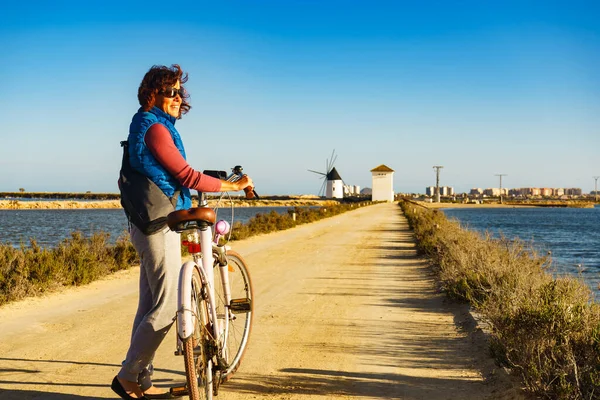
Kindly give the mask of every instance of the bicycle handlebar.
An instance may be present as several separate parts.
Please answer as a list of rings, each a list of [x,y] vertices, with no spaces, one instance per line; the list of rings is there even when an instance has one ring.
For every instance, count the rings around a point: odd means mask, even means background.
[[[230,182],[234,182],[240,179],[244,176],[242,166],[238,165],[231,169],[232,172],[228,177],[225,171],[209,170],[202,171],[204,174],[220,179],[225,180]],[[246,199],[259,199],[258,195],[254,189],[254,187],[245,187],[244,190]]]

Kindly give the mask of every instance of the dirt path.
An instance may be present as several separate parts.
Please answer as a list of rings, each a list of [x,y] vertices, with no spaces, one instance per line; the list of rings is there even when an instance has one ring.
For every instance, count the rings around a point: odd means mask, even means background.
[[[425,261],[416,256],[411,234],[397,205],[380,204],[293,229],[250,239],[234,245],[251,267],[256,299],[256,312],[250,346],[241,368],[232,381],[222,387],[218,399],[510,399],[521,398],[505,375],[494,368],[479,330],[465,307],[449,302],[436,291]],[[108,387],[125,353],[137,298],[137,268],[89,286],[0,308],[0,399],[49,399],[66,400],[100,398],[116,398]],[[155,384],[163,386],[184,380],[182,359],[172,355],[175,337],[170,333],[156,358]]]

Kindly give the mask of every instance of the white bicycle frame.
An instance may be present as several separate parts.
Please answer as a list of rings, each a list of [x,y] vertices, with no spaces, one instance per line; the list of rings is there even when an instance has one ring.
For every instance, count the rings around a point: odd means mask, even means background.
[[[217,361],[220,367],[227,354],[227,340],[229,332],[229,323],[233,315],[231,308],[231,290],[229,284],[229,271],[226,256],[227,246],[218,246],[219,235],[215,235],[214,241],[212,227],[206,226],[205,228],[194,230],[192,241],[200,244],[200,253],[192,253],[193,261],[187,261],[182,265],[179,276],[178,289],[178,302],[176,319],[177,329],[177,354],[181,354],[182,345],[183,341],[193,335],[196,328],[196,321],[199,316],[195,313],[196,308],[192,301],[192,277],[195,268],[200,275],[203,285],[207,286],[208,317],[212,330],[211,334],[217,345]],[[214,271],[215,259],[213,252],[217,254],[219,272],[223,288],[224,314],[220,319],[217,313],[217,305],[215,295]],[[207,385],[213,385],[213,375],[212,371],[213,363],[212,358],[207,361],[206,372]],[[241,170],[231,174],[226,180],[233,181],[238,180],[241,176]],[[201,194],[200,206],[206,207],[207,203],[203,195]]]
[[[180,270],[179,281],[177,323],[177,332],[179,340],[185,340],[193,334],[197,317],[192,304],[192,276],[194,268],[197,268],[203,282],[208,288],[209,317],[212,323],[213,337],[217,339],[221,351],[226,352],[226,340],[229,330],[231,293],[229,285],[228,264],[218,266],[222,281],[225,305],[225,314],[220,320],[217,314],[214,283],[214,262],[213,249],[218,252],[224,252],[226,248],[217,246],[212,239],[212,230],[208,227],[203,230],[199,230],[199,241],[201,248],[200,256],[194,255],[194,261],[186,261]]]

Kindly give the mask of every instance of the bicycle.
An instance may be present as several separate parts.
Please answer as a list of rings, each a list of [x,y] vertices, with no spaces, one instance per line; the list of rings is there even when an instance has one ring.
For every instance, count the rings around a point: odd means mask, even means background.
[[[229,380],[239,367],[247,346],[252,324],[253,308],[253,292],[249,271],[242,257],[224,244],[220,244],[220,239],[230,232],[231,225],[225,220],[216,221],[216,211],[209,207],[205,194],[199,192],[199,207],[171,212],[166,219],[170,229],[179,232],[187,231],[187,239],[182,241],[182,245],[186,246],[193,260],[183,263],[180,272],[178,294],[178,308],[176,316],[177,342],[175,354],[183,356],[185,362],[186,386],[170,388],[174,396],[188,395],[191,400],[211,399],[218,394],[219,386]],[[225,171],[204,171],[205,174],[232,181],[236,180],[241,176],[242,167],[236,166],[230,176],[226,177]],[[246,192],[246,198],[258,197],[252,188]]]

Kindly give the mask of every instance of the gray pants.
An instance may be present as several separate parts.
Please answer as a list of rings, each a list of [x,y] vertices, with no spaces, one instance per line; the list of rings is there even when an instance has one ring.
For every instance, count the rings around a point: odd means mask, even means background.
[[[152,235],[146,235],[131,224],[130,234],[132,243],[141,259],[139,289],[139,300],[137,312],[134,321],[130,346],[118,376],[125,380],[135,382],[142,376],[148,377],[152,372],[151,364],[156,351],[172,325],[176,313],[178,277],[182,262],[181,257],[180,234],[170,231],[168,227]]]

